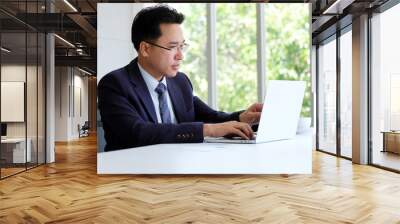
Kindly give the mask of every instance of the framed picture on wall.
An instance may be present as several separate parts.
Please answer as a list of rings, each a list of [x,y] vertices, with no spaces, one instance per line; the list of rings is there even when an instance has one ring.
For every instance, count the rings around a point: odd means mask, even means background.
[[[25,82],[21,82],[17,81],[12,82],[2,81],[1,84],[1,122],[24,122],[24,112],[25,90]]]

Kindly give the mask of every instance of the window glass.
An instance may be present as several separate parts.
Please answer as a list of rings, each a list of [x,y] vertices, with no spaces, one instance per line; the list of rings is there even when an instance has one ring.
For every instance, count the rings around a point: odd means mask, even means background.
[[[336,41],[335,36],[333,40],[325,44],[319,46],[318,51],[318,106],[318,137],[318,148],[321,150],[336,154]]]
[[[265,4],[266,52],[266,64],[267,82],[270,80],[301,80],[306,81],[306,88],[302,110],[302,117],[311,117],[311,103],[312,99],[311,94],[310,55],[310,12],[308,4],[284,3]]]
[[[350,158],[352,157],[352,34],[351,30],[342,35],[340,38],[340,66],[341,70],[340,75],[340,109],[341,131],[341,155]]]
[[[185,19],[182,25],[185,39],[189,46],[188,51],[184,55],[184,59],[181,65],[180,71],[184,72],[189,78],[192,83],[194,91],[194,94],[207,103],[208,92],[207,69],[206,49],[207,41],[207,27],[206,4],[202,3],[170,3],[169,5],[185,15]]]
[[[217,12],[217,95],[217,101],[218,109],[229,112],[245,109],[251,104],[257,101],[257,39],[256,28],[257,30],[256,15],[256,4],[241,3],[237,4],[217,4],[216,8]]]
[[[1,123],[6,133],[2,133],[2,137],[0,149],[1,151],[0,165],[2,178],[25,170],[25,164],[28,157],[28,162],[30,161],[29,152],[29,147],[31,142],[26,138],[25,99],[26,84],[27,64],[27,47],[26,40],[27,36],[25,30],[11,30],[5,27],[1,31],[1,79],[1,104],[0,108],[1,112]],[[0,13],[0,17],[8,17]],[[28,145],[28,155],[26,154]]]
[[[371,22],[372,36],[371,38],[372,42],[372,64],[371,97],[372,143],[372,163],[400,171],[400,100],[400,64],[398,60],[398,54],[400,51],[400,43],[399,45],[400,33],[393,27],[398,27],[398,21],[400,21],[400,6],[399,4],[373,17]]]

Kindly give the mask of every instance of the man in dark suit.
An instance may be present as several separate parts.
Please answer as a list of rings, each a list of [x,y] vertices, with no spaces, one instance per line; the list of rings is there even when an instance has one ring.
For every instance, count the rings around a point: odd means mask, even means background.
[[[184,21],[184,16],[175,10],[164,5],[159,5],[141,10],[135,17],[132,27],[132,41],[139,56],[128,65],[112,72],[103,77],[98,86],[98,93],[99,107],[107,144],[104,151],[107,151],[163,143],[188,143],[203,142],[205,136],[216,137],[235,135],[248,139],[253,138],[253,132],[250,125],[259,122],[262,104],[254,104],[244,111],[230,113],[226,113],[213,110],[193,94],[193,89],[190,81],[184,73],[178,72],[179,67],[183,57],[183,52],[187,46],[180,25]]]

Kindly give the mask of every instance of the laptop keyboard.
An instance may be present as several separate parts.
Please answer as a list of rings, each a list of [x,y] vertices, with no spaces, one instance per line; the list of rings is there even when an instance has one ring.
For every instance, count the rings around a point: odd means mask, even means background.
[[[240,136],[234,135],[227,135],[229,136],[225,136],[224,138],[232,140],[248,140],[246,139],[245,139]],[[257,135],[257,132],[254,132],[253,138],[249,140],[255,140]]]

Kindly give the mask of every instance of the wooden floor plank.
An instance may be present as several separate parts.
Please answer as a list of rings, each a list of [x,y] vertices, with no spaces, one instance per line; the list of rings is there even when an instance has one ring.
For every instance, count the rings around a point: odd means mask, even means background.
[[[318,152],[313,152],[313,175],[96,175],[96,138],[91,136],[74,142],[56,144],[56,163],[42,166],[0,181],[0,223],[400,223],[400,175],[373,167],[353,164],[349,161]]]

